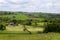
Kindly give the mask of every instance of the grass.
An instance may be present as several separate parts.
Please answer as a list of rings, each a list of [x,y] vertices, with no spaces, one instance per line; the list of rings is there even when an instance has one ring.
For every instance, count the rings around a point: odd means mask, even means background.
[[[7,17],[13,19],[12,16],[15,16],[16,18],[16,20],[24,20],[28,19],[39,20],[41,21],[45,19],[43,18],[30,18],[27,16],[23,14],[14,14],[10,15],[0,15],[0,17],[4,17],[3,18]]]
[[[0,15],[1,17],[5,17],[12,18],[12,16],[15,16],[17,20],[21,20],[19,19],[24,20],[28,19],[29,18],[25,15],[21,14],[17,14],[13,15],[14,14],[10,15]]]
[[[40,33],[40,34],[37,34],[37,30],[40,29],[40,32],[42,29],[38,28],[29,27],[28,25],[27,28],[32,32],[32,34],[29,34],[28,32],[24,32],[24,31],[22,31],[21,29],[24,29],[22,28],[22,25],[20,25],[16,27],[15,25],[14,27],[11,26],[10,27],[8,25],[7,30],[4,31],[0,31],[0,40],[60,40],[60,33]],[[16,29],[19,29],[19,30]],[[13,30],[11,31],[11,30]],[[21,30],[19,31],[19,30]],[[11,29],[11,30],[10,29]],[[34,31],[33,31],[34,30]]]
[[[41,34],[20,34],[16,33],[18,34],[0,34],[0,40],[60,40],[60,33],[53,33]]]
[[[38,31],[43,31],[43,28],[36,28],[27,26],[27,29],[32,32],[32,34],[28,34],[28,32],[24,32],[23,29],[22,25],[18,25],[20,26],[13,26],[15,27],[11,26],[7,26],[7,30],[3,31],[0,31],[0,40],[60,40],[60,33],[45,33],[37,34]],[[16,16],[17,21],[18,20],[23,19],[21,20],[30,19],[29,17],[25,16],[27,15],[19,14],[20,15],[16,14],[18,15],[4,15],[1,17],[10,17],[11,19],[11,16]],[[40,20],[40,21],[45,19],[41,18],[31,18],[31,19],[36,20]],[[37,23],[42,26],[45,24],[43,23]]]

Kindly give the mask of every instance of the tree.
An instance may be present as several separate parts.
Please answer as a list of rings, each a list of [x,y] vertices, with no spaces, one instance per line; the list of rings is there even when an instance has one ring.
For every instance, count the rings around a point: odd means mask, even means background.
[[[17,22],[17,20],[12,20],[12,21],[15,25]]]
[[[31,20],[27,20],[26,26],[27,25],[32,25],[32,18]]]
[[[56,23],[55,22],[51,23],[48,23],[44,30],[45,33],[52,32],[60,32],[60,23]]]
[[[29,32],[30,35],[31,33],[26,27],[26,25],[22,26],[24,27],[23,31],[25,31]]]
[[[6,30],[6,26],[5,26],[1,24],[0,26],[0,30],[3,30],[1,31]]]

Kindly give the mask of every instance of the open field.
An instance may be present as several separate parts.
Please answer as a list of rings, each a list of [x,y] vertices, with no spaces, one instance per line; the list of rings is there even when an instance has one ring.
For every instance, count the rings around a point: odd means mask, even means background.
[[[13,15],[0,15],[0,17],[4,17],[2,18],[7,17],[12,19],[13,16],[17,17],[14,19],[19,20],[21,20],[19,19],[24,20],[28,19],[29,18],[25,15],[21,14],[13,14],[15,15],[11,14]]]
[[[6,27],[6,30],[2,31],[0,31],[0,33],[28,33],[29,35],[29,32],[25,31],[22,30],[24,29],[23,25],[13,26],[10,25]],[[44,28],[36,27],[28,26],[26,25],[27,30],[28,30],[32,33],[38,33],[38,31],[41,32],[43,32]]]
[[[23,31],[23,27],[22,26],[24,25],[20,25],[18,26],[7,26],[7,29],[4,31],[0,31],[0,40],[60,40],[60,33],[42,33],[38,34],[37,31],[43,31],[43,28],[35,28],[27,26],[27,28],[33,33],[31,34],[27,33],[29,32]]]
[[[28,13],[16,12],[12,12],[15,14],[13,14],[9,12],[4,12],[6,13],[1,14],[3,13],[0,13],[0,40],[60,40],[60,32],[59,34],[60,30],[60,15],[58,14],[48,14],[42,13],[44,14],[40,13]],[[24,30],[25,28],[25,32]],[[55,24],[54,25],[54,23],[55,23]],[[47,29],[47,30],[46,31],[46,29]],[[48,31],[48,29],[49,29],[49,30]],[[26,31],[27,30],[29,31]],[[44,32],[44,30],[45,30],[45,31]]]
[[[40,20],[40,21],[45,19],[43,18],[32,18],[34,17],[31,18],[28,16],[24,14],[13,14],[11,15],[0,15],[0,17],[4,18],[8,17],[6,18],[14,19],[11,17],[15,16],[15,19],[18,20],[25,20],[29,19],[36,20]]]
[[[60,33],[51,33],[43,34],[45,33],[39,34],[20,34],[16,33],[18,34],[0,34],[0,40],[60,40]]]

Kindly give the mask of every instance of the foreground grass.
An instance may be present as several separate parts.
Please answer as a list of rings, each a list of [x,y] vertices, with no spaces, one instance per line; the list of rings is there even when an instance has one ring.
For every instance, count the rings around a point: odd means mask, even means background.
[[[20,34],[16,33],[18,34],[0,34],[0,40],[60,40],[60,33],[53,33],[41,34]]]

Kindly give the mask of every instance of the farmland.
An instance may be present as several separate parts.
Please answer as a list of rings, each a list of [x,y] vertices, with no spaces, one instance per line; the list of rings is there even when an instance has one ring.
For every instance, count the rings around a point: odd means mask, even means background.
[[[59,40],[60,38],[60,14],[56,14],[44,13],[34,13],[20,12],[0,12],[0,40]],[[5,29],[3,29],[4,26]],[[31,34],[28,33],[31,32]],[[25,28],[25,32],[24,30]],[[2,13],[3,13],[3,14],[2,15]]]
[[[32,35],[28,34],[0,34],[0,40],[60,40],[60,34],[58,33],[49,33],[47,34],[30,34]]]

